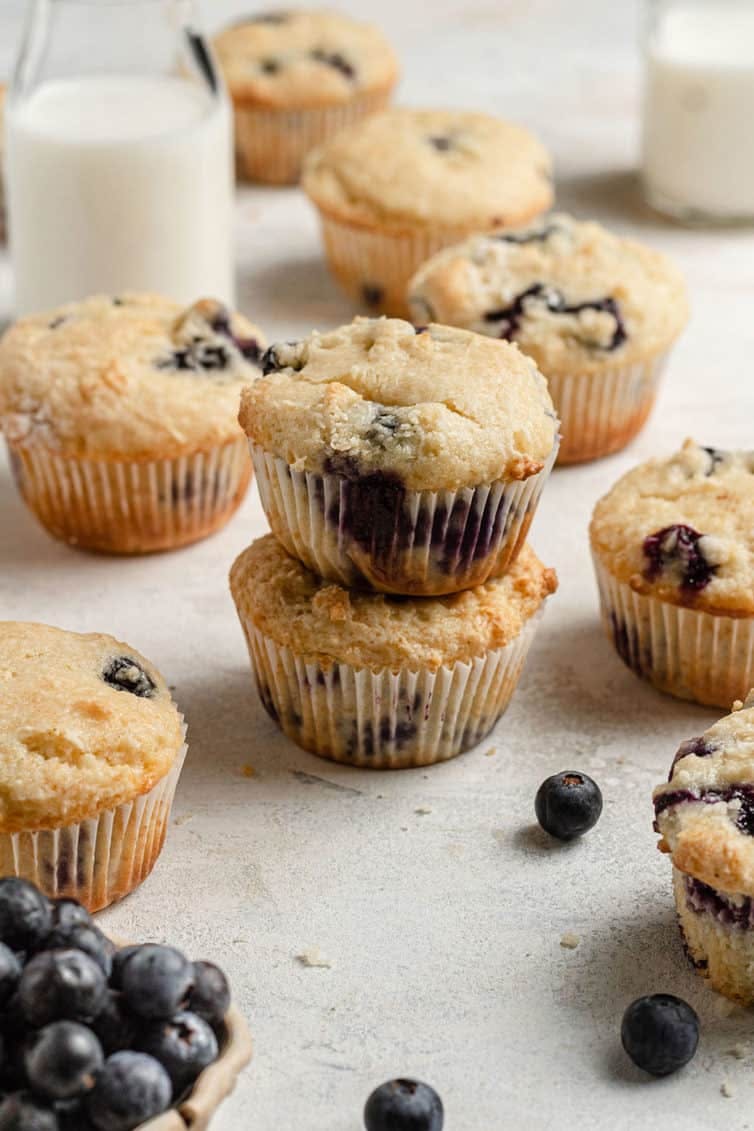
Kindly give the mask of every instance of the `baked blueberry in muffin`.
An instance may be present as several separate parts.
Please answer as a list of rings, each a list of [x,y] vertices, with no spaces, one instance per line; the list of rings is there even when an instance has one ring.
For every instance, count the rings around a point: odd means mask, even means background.
[[[240,419],[251,443],[263,503],[273,531],[287,549],[322,576],[349,585],[370,586],[390,593],[428,595],[468,588],[505,571],[523,543],[557,448],[557,423],[544,380],[533,364],[511,345],[435,324],[418,334],[410,324],[397,320],[361,318],[335,331],[271,347],[262,359],[263,376],[243,393]]]
[[[257,376],[265,342],[252,324],[214,299],[202,299],[186,309],[158,296],[127,294],[96,297],[17,322],[0,342],[0,419],[20,490],[29,507],[51,533],[73,545],[106,552],[131,553],[168,549],[200,539],[223,525],[239,505],[249,484],[251,467],[236,417],[240,390]]]
[[[591,541],[607,631],[621,657],[638,673],[666,692],[721,707],[747,694],[754,675],[754,453],[709,448],[687,440],[681,450],[668,458],[651,460],[625,475],[595,507],[591,528]]]
[[[683,743],[675,756],[668,781],[654,791],[656,830],[661,834],[660,849],[672,856],[675,898],[682,934],[692,963],[709,978],[714,987],[728,996],[751,1004],[754,999],[754,694],[701,736]]]
[[[638,243],[617,237],[597,224],[579,221],[565,214],[554,214],[517,231],[472,236],[468,241],[438,253],[421,267],[407,287],[412,317],[419,322],[431,319],[515,342],[534,359],[550,383],[553,399],[564,424],[560,461],[569,462],[603,455],[625,445],[643,424],[651,408],[662,363],[688,317],[685,288],[679,273],[662,255]]]

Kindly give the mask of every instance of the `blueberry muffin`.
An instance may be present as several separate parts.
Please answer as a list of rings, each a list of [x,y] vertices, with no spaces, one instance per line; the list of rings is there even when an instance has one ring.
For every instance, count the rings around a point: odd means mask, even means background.
[[[308,152],[347,126],[385,107],[398,80],[398,64],[393,50],[378,29],[333,11],[303,10],[265,12],[248,17],[224,30],[215,40],[215,50],[234,104],[238,169],[249,180],[273,183],[295,183],[300,178],[302,163]]]
[[[327,256],[333,273],[348,293],[374,311],[402,316],[408,313],[405,288],[415,271],[434,253],[476,232],[500,229],[527,223],[552,205],[551,166],[546,150],[527,130],[479,112],[390,109],[346,130],[310,155],[305,165],[303,187],[320,213]]]
[[[506,708],[516,686],[546,597],[557,589],[555,572],[544,568],[527,545],[505,577],[459,594],[433,599],[408,599],[348,590],[321,579],[288,554],[271,535],[252,544],[233,564],[230,581],[262,702],[272,719],[299,745],[323,757],[359,766],[393,769],[441,762],[471,747],[489,732]]]
[[[357,318],[352,324],[297,342],[272,346],[263,359],[264,376],[243,391],[240,420],[250,440],[263,505],[275,535],[289,551],[322,576],[348,586],[365,586],[396,594],[437,595],[475,586],[506,570],[522,546],[557,450],[557,423],[544,379],[515,346],[456,329],[433,325],[418,334],[410,324],[397,320]]]
[[[105,635],[81,635],[38,624],[0,621],[0,853],[0,875],[18,875],[35,883],[49,896],[71,896],[95,911],[128,894],[150,874],[164,845],[173,797],[185,754],[184,726],[163,677],[145,658],[129,646]]]
[[[668,458],[651,460],[625,475],[597,505],[591,524],[591,541],[606,629],[622,659],[632,670],[666,692],[707,705],[725,706],[748,693],[754,677],[754,454],[701,447],[689,439],[678,453]]]
[[[564,434],[558,460],[567,463],[596,458],[621,449],[640,431],[651,410],[668,353],[687,320],[686,288],[680,275],[664,256],[634,241],[619,238],[595,223],[579,222],[566,215],[554,214],[529,227],[503,233],[472,236],[467,242],[439,252],[422,267],[409,284],[409,303],[413,320],[421,324],[431,321],[460,326],[489,336],[516,342],[537,364],[547,379]]]
[[[18,321],[0,341],[0,421],[20,492],[34,514],[52,535],[81,548],[116,553],[140,553],[173,548],[198,540],[223,526],[243,499],[252,473],[245,442],[236,420],[240,391],[258,375],[263,340],[255,327],[214,300],[202,300],[186,310],[158,296],[129,294],[113,298],[97,297]]]
[[[737,701],[732,712],[699,737],[683,742],[675,757],[668,780],[654,791],[656,829],[661,835],[660,850],[671,855],[675,898],[681,931],[690,960],[710,980],[715,989],[746,1004],[754,1003],[754,792],[754,693],[743,703]]]

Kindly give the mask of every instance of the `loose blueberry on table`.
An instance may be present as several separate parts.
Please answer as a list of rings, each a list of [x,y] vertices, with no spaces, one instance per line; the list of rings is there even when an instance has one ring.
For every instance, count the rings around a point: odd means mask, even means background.
[[[96,928],[87,911],[73,900],[50,901],[26,880],[0,878],[0,1131],[132,1131],[180,1101],[194,1085],[200,1073],[218,1058],[231,994],[224,973],[210,963],[192,963],[176,949],[152,944],[118,949]]]
[[[639,998],[628,1007],[622,1020],[621,1037],[624,1049],[637,1066],[652,1075],[658,1077],[670,1075],[686,1065],[694,1057],[699,1039],[699,1018],[691,1006],[674,995],[657,994]]]
[[[436,1091],[428,1085],[412,1079],[396,1079],[385,1083],[373,1091],[367,1101],[364,1112],[364,1124],[367,1131],[442,1131],[444,1120],[444,1111],[442,1102]]]
[[[603,801],[600,789],[590,777],[577,771],[563,771],[545,780],[538,790],[535,800],[535,812],[540,825],[552,836],[563,841],[569,841],[581,836],[595,826],[602,812]]]

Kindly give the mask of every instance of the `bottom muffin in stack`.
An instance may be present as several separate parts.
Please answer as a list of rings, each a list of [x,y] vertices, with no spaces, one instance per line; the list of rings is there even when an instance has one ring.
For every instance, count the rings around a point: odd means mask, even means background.
[[[754,691],[743,704],[736,703],[732,712],[700,736],[684,742],[677,752],[667,782],[653,792],[657,831],[661,834],[660,849],[672,856],[675,900],[684,943],[693,965],[708,977],[714,988],[731,998],[750,1004],[754,1001],[754,783]]]
[[[254,542],[238,558],[231,569],[231,588],[247,641],[260,696],[268,713],[297,744],[321,756],[358,766],[387,769],[427,765],[446,760],[472,747],[489,732],[506,708],[516,686],[545,601],[558,585],[554,571],[545,568],[527,545],[506,576],[461,593],[435,598],[409,598],[349,590],[317,576],[288,554],[271,535]]]

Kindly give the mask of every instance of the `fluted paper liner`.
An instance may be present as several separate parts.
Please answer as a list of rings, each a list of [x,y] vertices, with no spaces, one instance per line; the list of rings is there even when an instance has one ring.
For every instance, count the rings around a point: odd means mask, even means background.
[[[389,503],[393,506],[394,530],[390,525],[387,503],[379,507],[380,524],[361,521],[362,531],[355,535],[349,515],[353,510],[353,482],[343,476],[299,471],[253,442],[250,446],[262,504],[273,532],[288,552],[321,576],[349,587],[365,587],[399,595],[435,596],[471,588],[506,573],[521,550],[557,454],[557,441],[543,470],[525,480],[502,480],[460,490],[428,491],[400,490]]]
[[[373,672],[341,662],[327,668],[315,661],[307,661],[262,632],[239,611],[260,696],[267,712],[293,741],[311,752],[335,761],[365,768],[392,769],[429,765],[452,758],[475,745],[491,730],[505,710],[515,690],[542,612],[541,607],[512,642],[467,662],[457,662],[434,671],[428,669]]]
[[[607,632],[621,658],[636,674],[648,680],[660,690],[680,698],[729,710],[733,701],[746,698],[754,683],[754,617],[731,617],[675,605],[652,596],[638,593],[627,583],[617,580],[594,555],[604,625]]]
[[[0,834],[0,875],[15,875],[33,883],[50,898],[69,898],[77,900],[91,912],[96,912],[123,898],[142,883],[153,870],[165,842],[174,796],[187,751],[185,742],[167,774],[147,793],[82,821],[58,828]]]
[[[272,184],[295,184],[300,179],[303,163],[309,152],[355,122],[384,108],[389,103],[392,87],[357,95],[342,105],[309,108],[297,110],[273,109],[246,104],[240,99],[234,103],[235,140],[239,176],[251,181]]]
[[[248,487],[252,471],[243,436],[209,450],[171,459],[149,461],[103,460],[64,456],[40,446],[9,444],[11,464],[20,493],[35,516],[51,535],[77,547],[108,553],[136,554],[176,548],[206,537],[224,525],[239,506]]]
[[[668,350],[651,359],[627,365],[609,365],[598,373],[548,374],[549,391],[561,422],[562,441],[558,459],[559,464],[575,463],[599,458],[622,449],[641,431],[652,410],[668,356]]]

